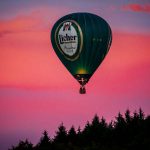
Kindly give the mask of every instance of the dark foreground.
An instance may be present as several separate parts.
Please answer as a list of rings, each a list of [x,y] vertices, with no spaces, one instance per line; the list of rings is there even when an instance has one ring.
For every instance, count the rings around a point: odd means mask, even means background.
[[[65,126],[62,124],[59,126],[55,136],[53,139],[50,139],[47,132],[45,130],[39,142],[35,145],[34,145],[30,142],[28,140],[24,141],[20,141],[17,146],[11,146],[13,147],[8,150],[150,150],[150,116],[145,116],[143,111],[140,108],[139,111],[135,112],[131,116],[129,110],[126,111],[124,115],[123,115],[119,113],[115,120],[108,124],[102,116],[101,120],[96,114],[94,117],[91,123],[87,122],[87,123],[82,131],[81,131],[79,126],[77,132],[73,126],[72,126],[68,132],[66,130]]]

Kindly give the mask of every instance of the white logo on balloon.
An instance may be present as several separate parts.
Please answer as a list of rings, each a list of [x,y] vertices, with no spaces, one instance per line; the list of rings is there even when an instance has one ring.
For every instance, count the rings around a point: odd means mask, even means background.
[[[65,54],[69,56],[73,56],[76,52],[78,47],[78,38],[76,29],[73,27],[72,22],[64,22],[62,26],[58,32],[58,36],[59,44],[62,50]]]

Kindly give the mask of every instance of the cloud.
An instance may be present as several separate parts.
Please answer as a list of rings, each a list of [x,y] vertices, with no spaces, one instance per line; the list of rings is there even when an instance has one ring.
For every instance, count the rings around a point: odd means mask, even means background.
[[[0,23],[0,37],[2,37],[7,34],[17,33],[20,32],[35,31],[35,29],[40,28],[41,23],[42,21],[43,23],[42,18],[38,17],[34,14],[32,14],[28,16],[23,15],[25,16],[18,16],[10,20],[1,20]]]
[[[50,7],[44,6],[40,8],[36,8],[32,10],[27,14],[23,14],[23,12],[19,12],[17,16],[13,18],[6,20],[0,20],[0,37],[2,37],[5,35],[9,34],[25,32],[42,31],[48,31],[51,26],[53,25],[57,18],[63,14],[64,14],[69,11],[69,9],[64,7],[65,8],[61,8],[61,11],[57,11],[59,7]],[[50,14],[52,15],[47,15]]]
[[[12,31],[8,30],[3,30],[5,31],[0,31],[0,37],[4,36],[3,35],[12,33]]]
[[[150,13],[150,4],[145,4],[141,5],[139,4],[133,3],[131,4],[125,5],[123,6],[123,10],[137,12],[141,12]]]

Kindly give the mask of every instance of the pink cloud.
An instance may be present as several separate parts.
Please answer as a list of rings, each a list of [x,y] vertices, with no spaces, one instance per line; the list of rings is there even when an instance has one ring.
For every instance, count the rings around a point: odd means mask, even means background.
[[[144,4],[142,5],[134,3],[132,4],[124,5],[123,8],[123,10],[131,11],[136,12],[143,12],[150,13],[150,4]]]
[[[39,8],[39,7],[29,10],[31,12],[27,14],[24,12],[20,12],[20,15],[16,16],[16,17],[9,20],[0,20],[0,37],[1,37],[7,34],[13,33],[26,32],[45,31],[49,31],[56,20],[56,18],[60,18],[57,16],[62,16],[60,15],[64,14],[70,10],[67,8],[62,7],[61,10],[62,11],[56,11],[58,10],[58,6],[57,8],[53,7],[42,6],[42,7]],[[49,15],[49,14],[53,14],[54,15]]]
[[[18,17],[17,17],[11,20],[6,20],[0,21],[0,32],[1,36],[6,34],[20,32],[31,31],[35,30],[41,21],[41,20],[38,19],[33,16],[20,16]]]

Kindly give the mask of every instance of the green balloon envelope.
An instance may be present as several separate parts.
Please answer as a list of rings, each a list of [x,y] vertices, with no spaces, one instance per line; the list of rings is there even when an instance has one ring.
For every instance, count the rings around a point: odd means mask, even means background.
[[[105,57],[110,47],[112,39],[112,34],[111,29],[107,22],[102,18],[96,15],[89,13],[74,13],[67,15],[59,19],[54,25],[51,32],[51,40],[53,48],[61,61],[65,66],[68,70],[81,85],[83,87],[89,80],[98,67],[101,63]]]

